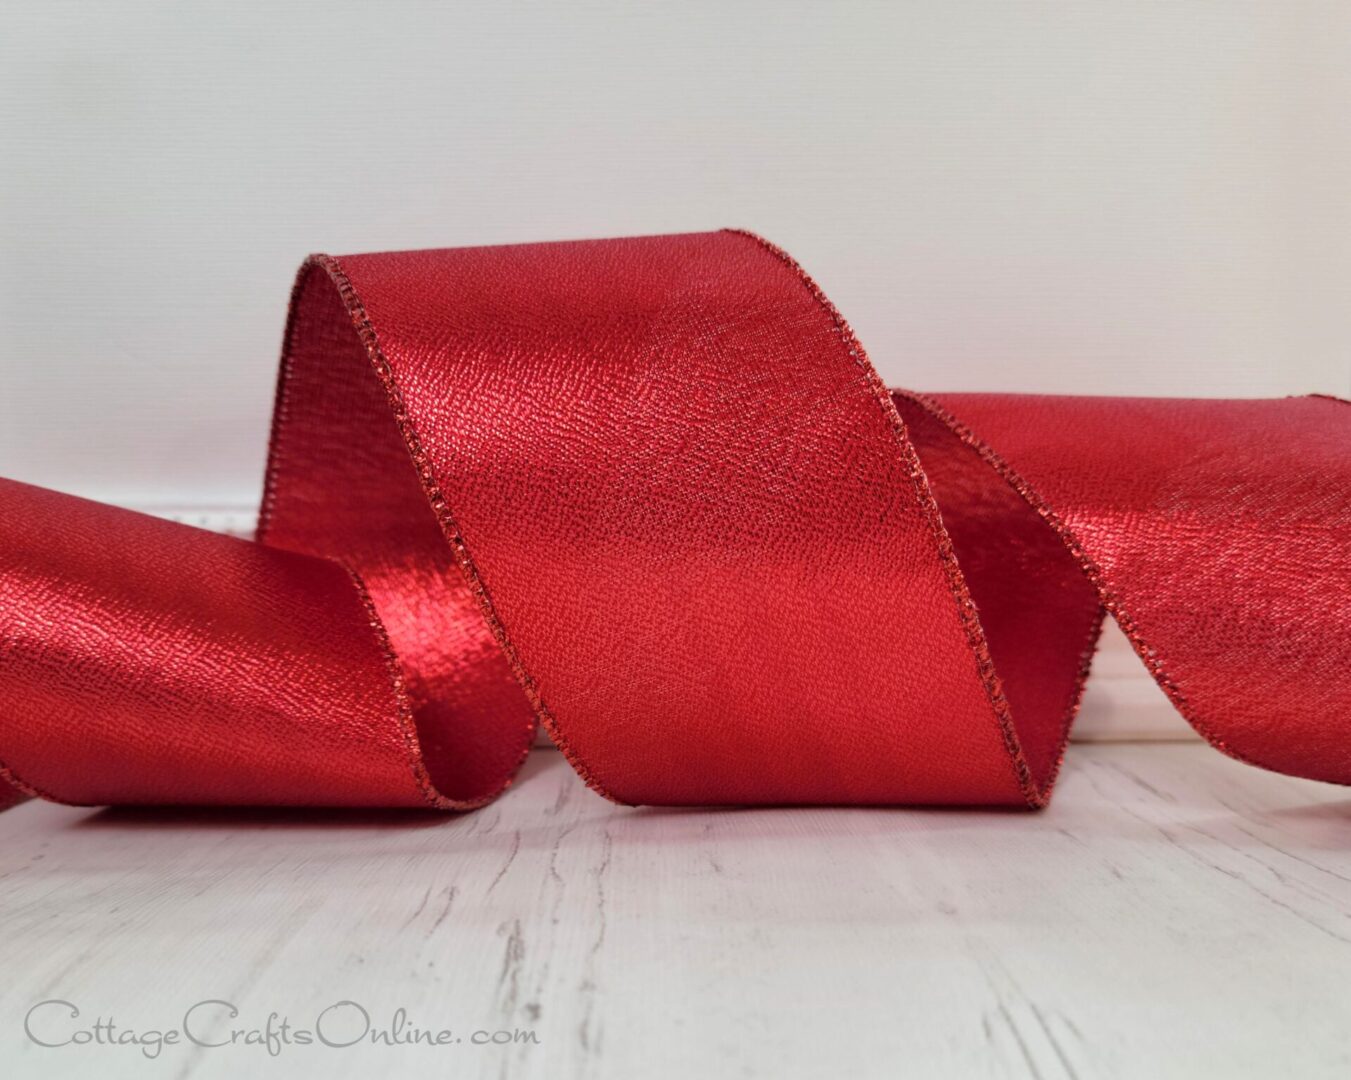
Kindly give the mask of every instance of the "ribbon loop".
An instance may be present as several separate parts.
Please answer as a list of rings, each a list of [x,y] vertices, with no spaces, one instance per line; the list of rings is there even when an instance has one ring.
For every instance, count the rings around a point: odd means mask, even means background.
[[[887,392],[845,321],[788,255],[748,233],[726,233],[310,259],[299,273],[286,334],[258,543],[237,542],[7,482],[0,483],[0,758],[17,790],[81,802],[206,802],[479,806],[508,786],[541,721],[586,782],[615,801],[664,804],[1043,804],[1049,796],[1105,610],[1115,615],[1177,708],[1218,748],[1269,769],[1351,783],[1351,430],[1343,403],[1325,398],[1226,403]]]

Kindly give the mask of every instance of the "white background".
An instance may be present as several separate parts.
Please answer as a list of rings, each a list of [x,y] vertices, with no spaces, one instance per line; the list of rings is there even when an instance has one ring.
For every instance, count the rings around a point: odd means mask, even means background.
[[[1351,3],[1135,3],[635,4],[50,3],[0,1],[0,474],[137,506],[245,506],[257,500],[279,337],[291,275],[304,254],[749,226],[782,244],[804,262],[852,321],[889,382],[923,388],[1249,396],[1351,389]]]
[[[1351,391],[1351,0],[853,3],[428,4],[0,0],[0,474],[151,509],[245,509],[257,499],[284,303],[304,254],[749,226],[797,255],[851,319],[887,380],[915,387],[1205,395]],[[526,780],[491,812],[428,822],[336,815],[319,829],[302,816],[97,813],[37,804],[0,817],[6,866],[0,1056],[25,1076],[294,1076],[310,1065],[335,1075],[590,1076],[836,1075],[1161,1077],[1347,1075],[1348,805],[1337,791],[1247,769],[1205,748],[1077,747],[1048,814],[911,814],[880,810],[623,813],[586,793],[557,755],[533,754]],[[428,1026],[543,1027],[532,1057],[441,1057],[422,1046],[309,1058],[215,1051],[146,1063],[131,1046],[48,1052],[21,1042],[21,1013],[48,995],[138,1028],[169,1026],[190,1001],[232,995],[250,1027],[275,1008],[301,1022],[347,995]],[[1118,635],[1096,662],[1080,731],[1128,737],[1183,729]]]

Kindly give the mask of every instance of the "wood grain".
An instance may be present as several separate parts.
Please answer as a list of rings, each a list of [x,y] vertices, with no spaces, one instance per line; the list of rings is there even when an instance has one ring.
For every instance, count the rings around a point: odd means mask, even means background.
[[[490,808],[462,817],[369,813],[89,810],[30,803],[0,817],[4,978],[0,986],[0,1061],[4,1074],[41,1077],[433,1075],[463,1077],[1189,1077],[1345,1076],[1351,1065],[1351,801],[1343,790],[1256,771],[1197,745],[1113,745],[1074,748],[1054,804],[1045,814],[884,810],[638,810],[615,807],[586,791],[554,751],[537,750],[516,789]],[[79,1020],[38,1013],[50,1033],[109,1016],[131,1029],[176,1027],[190,1004],[215,997],[237,1004],[239,1029],[262,1026],[273,1010],[306,1027],[324,1007],[345,998],[364,1003],[378,1028],[402,1005],[416,1026],[451,1029],[463,1044],[284,1047],[276,1058],[257,1046],[168,1046],[152,1061],[131,1046],[37,1047],[23,1036],[24,1014],[45,998],[66,998],[82,1010]],[[537,1042],[474,1047],[473,1031],[529,1031]]]

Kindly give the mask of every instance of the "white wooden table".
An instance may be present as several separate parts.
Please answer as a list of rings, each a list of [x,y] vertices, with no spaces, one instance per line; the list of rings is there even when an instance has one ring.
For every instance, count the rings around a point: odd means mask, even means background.
[[[461,817],[401,814],[83,810],[32,803],[0,816],[0,1077],[436,1076],[441,1077],[1204,1077],[1351,1077],[1351,798],[1344,790],[1255,771],[1196,744],[1073,746],[1057,798],[1046,813],[832,810],[655,811],[617,808],[586,791],[554,750],[536,750],[517,788],[488,809]],[[322,1010],[343,1000],[361,1004],[376,1031],[388,1031],[400,1006],[417,1028],[451,1030],[450,1043],[323,1045],[162,1045],[69,1045],[44,1049],[24,1034],[59,1042],[112,1017],[117,1033],[180,1028],[189,1008],[212,998],[237,1006],[199,1005],[189,1023],[202,1043],[272,1025],[312,1031]],[[327,1011],[320,1027],[332,1043],[354,1038],[365,1023],[355,1005]],[[502,1032],[525,1041],[474,1046],[475,1032]]]

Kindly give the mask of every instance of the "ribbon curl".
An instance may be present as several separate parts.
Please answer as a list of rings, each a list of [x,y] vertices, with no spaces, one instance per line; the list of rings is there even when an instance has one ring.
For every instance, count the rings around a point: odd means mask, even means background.
[[[309,259],[298,274],[286,332],[257,543],[240,541],[17,483],[0,480],[0,761],[12,793],[79,803],[188,803],[479,807],[508,787],[541,722],[586,783],[616,802],[662,804],[1045,804],[1058,769],[1105,611],[1113,614],[1177,709],[1217,748],[1260,767],[1351,783],[1351,429],[1344,403],[1325,397],[1225,402],[888,392],[843,318],[787,254],[748,233],[726,233]]]

